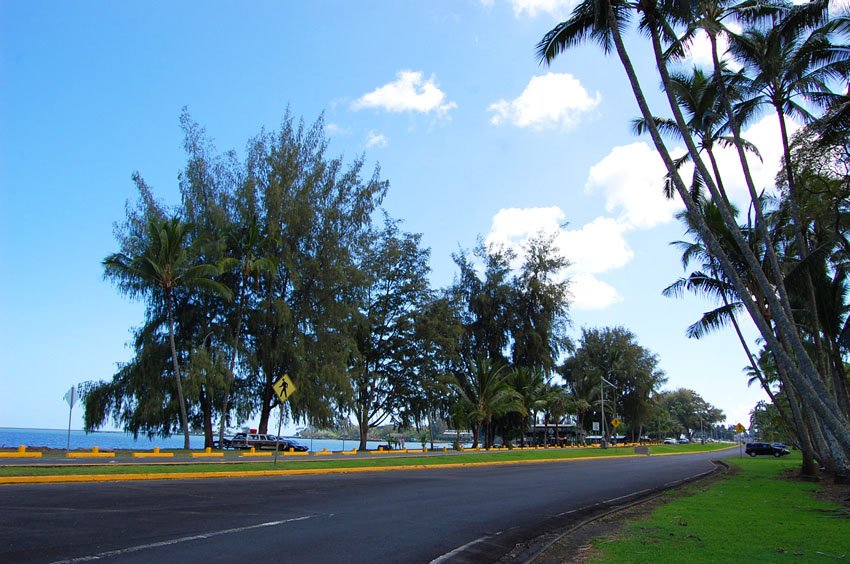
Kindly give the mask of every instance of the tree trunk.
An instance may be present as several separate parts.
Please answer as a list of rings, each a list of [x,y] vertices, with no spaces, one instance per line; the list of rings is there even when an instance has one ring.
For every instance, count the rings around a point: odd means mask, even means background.
[[[368,429],[369,431],[368,423],[364,424],[359,422],[359,442],[358,451],[366,451],[367,449]]]
[[[244,275],[240,289],[239,303],[237,307],[236,324],[234,335],[234,341],[225,382],[224,396],[222,404],[221,418],[219,430],[219,445],[224,445],[223,440],[226,422],[229,411],[229,406],[231,389],[234,379],[235,366],[237,358],[242,321],[243,307],[245,291],[245,282]]]
[[[180,409],[181,424],[184,436],[184,450],[190,450],[190,436],[189,432],[187,411],[183,393],[182,380],[178,362],[174,333],[173,309],[171,292],[166,291],[165,299],[166,299],[168,321],[169,325],[169,339],[177,387],[178,400]]]

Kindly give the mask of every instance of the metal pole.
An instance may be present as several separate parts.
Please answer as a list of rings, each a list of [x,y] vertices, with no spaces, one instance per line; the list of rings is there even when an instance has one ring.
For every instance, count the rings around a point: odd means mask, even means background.
[[[70,452],[70,439],[72,416],[73,404],[75,400],[75,389],[73,386],[71,389],[71,400],[69,403],[69,421],[68,426],[67,441],[66,452]]]
[[[275,451],[274,466],[276,466],[277,461],[278,457],[280,442],[280,435],[282,423],[283,413],[283,404],[281,401],[280,405],[279,418],[279,422],[278,429],[276,437]]]
[[[605,423],[604,400],[604,377],[600,376],[601,398],[601,433],[602,435],[600,445],[603,449],[607,448],[606,439],[606,427]]]

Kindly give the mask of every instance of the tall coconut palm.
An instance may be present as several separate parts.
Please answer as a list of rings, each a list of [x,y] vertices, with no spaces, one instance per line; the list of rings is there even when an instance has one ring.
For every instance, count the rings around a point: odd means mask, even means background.
[[[830,91],[831,80],[843,80],[850,69],[850,55],[845,48],[833,45],[830,38],[838,26],[838,20],[833,20],[813,30],[809,27],[813,22],[812,10],[807,6],[790,10],[774,25],[766,29],[747,29],[741,35],[733,36],[731,50],[744,65],[750,79],[749,89],[753,94],[751,101],[772,107],[778,118],[783,150],[784,168],[788,190],[788,203],[797,250],[801,261],[805,261],[811,252],[807,224],[800,211],[800,197],[791,160],[791,147],[786,116],[792,116],[808,123],[815,119],[803,102],[828,106],[838,95]],[[807,294],[809,310],[813,315],[815,345],[822,350],[814,286],[809,271],[804,271],[803,278]]]
[[[520,395],[508,384],[509,371],[502,365],[485,358],[472,361],[468,372],[462,376],[456,378],[456,387],[471,408],[470,420],[473,426],[474,442],[473,447],[477,447],[478,441],[478,436],[483,428],[485,435],[485,448],[490,448],[492,444],[491,424],[494,417],[514,411],[524,415],[525,411]]]
[[[155,217],[148,220],[145,236],[136,252],[130,255],[120,252],[109,255],[103,260],[104,276],[115,281],[120,291],[132,297],[144,297],[165,307],[174,374],[176,383],[185,450],[190,448],[188,419],[174,334],[174,307],[175,293],[185,290],[197,289],[214,292],[227,299],[232,297],[230,290],[213,279],[220,271],[215,265],[197,264],[188,241],[189,226],[176,217],[168,219]]]
[[[626,74],[642,116],[646,120],[651,138],[702,240],[717,259],[738,294],[743,296],[751,293],[744,279],[699,212],[699,208],[676,170],[675,163],[656,126],[641,85],[621,36],[621,26],[629,22],[632,8],[637,8],[642,16],[641,25],[650,35],[659,73],[668,96],[668,101],[680,131],[687,131],[686,122],[674,97],[667,87],[670,81],[662,38],[671,39],[663,8],[686,12],[692,3],[681,0],[666,2],[643,0],[635,4],[617,0],[584,0],[573,11],[571,17],[548,32],[538,45],[538,54],[543,62],[549,63],[560,53],[589,39],[600,44],[607,53],[614,47]],[[763,269],[760,260],[748,246],[729,207],[721,205],[720,210],[725,225],[731,234],[772,313],[772,323],[766,319],[761,308],[750,300],[744,300],[745,307],[776,358],[792,379],[804,402],[816,412],[842,449],[846,458],[850,458],[850,425],[830,398],[818,368],[811,358],[795,324],[777,260],[770,258],[773,282]],[[685,144],[714,198],[722,200],[692,138],[686,134]]]
[[[715,146],[728,147],[734,144],[734,140],[729,134],[729,121],[721,105],[717,92],[717,81],[698,67],[694,67],[690,72],[671,73],[670,87],[678,103],[688,117],[687,125],[689,132],[696,138],[698,150],[707,154],[712,170],[714,182],[727,205],[731,205],[721,175],[715,152]],[[654,120],[659,130],[679,139],[683,139],[683,134],[674,120],[656,117]],[[695,169],[692,190],[694,200],[698,201],[703,198],[700,189],[704,183],[699,173],[699,169]],[[742,80],[742,75],[727,73],[725,80],[727,89],[733,92],[737,90],[737,86]],[[753,108],[753,104],[738,104],[736,117],[741,121],[745,121]],[[641,134],[648,130],[646,122],[642,117],[633,121],[634,132]],[[669,198],[675,197],[675,190],[668,175],[665,184],[665,195]],[[675,161],[678,167],[692,160],[689,152]],[[758,148],[744,140],[744,147],[759,158]]]

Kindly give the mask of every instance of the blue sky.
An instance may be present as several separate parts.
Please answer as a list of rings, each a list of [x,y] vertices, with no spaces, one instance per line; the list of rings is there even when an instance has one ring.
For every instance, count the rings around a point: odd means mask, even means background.
[[[635,332],[640,343],[658,355],[672,388],[690,387],[727,413],[731,422],[744,421],[763,393],[747,386],[742,370],[746,360],[730,329],[697,342],[685,339],[684,330],[712,304],[663,298],[660,290],[682,275],[678,252],[668,244],[682,237],[682,227],[672,218],[677,206],[660,198],[662,167],[645,140],[631,134],[630,121],[638,112],[618,62],[589,46],[564,54],[549,69],[538,65],[534,45],[568,12],[569,2],[554,0],[388,2],[95,2],[7,1],[0,3],[0,351],[0,426],[64,428],[69,417],[63,394],[75,382],[112,377],[116,364],[130,358],[130,329],[142,321],[142,305],[123,298],[102,278],[101,259],[117,249],[111,228],[134,193],[130,175],[137,169],[162,200],[177,203],[177,174],[184,162],[178,116],[185,105],[221,150],[242,152],[248,139],[260,131],[277,127],[287,107],[310,123],[323,112],[332,152],[351,159],[361,154],[392,183],[385,207],[431,248],[434,286],[448,285],[455,272],[450,253],[475,246],[477,236],[515,246],[540,229],[556,231],[564,253],[573,261],[574,328],[622,325]],[[774,173],[778,154],[775,117],[767,116],[750,130],[748,138],[760,146],[766,162],[756,167],[757,180],[767,187]],[[664,111],[646,44],[635,42],[635,60],[658,114]],[[693,61],[705,61],[705,48],[697,43]],[[81,428],[81,410],[75,409],[72,426]]]

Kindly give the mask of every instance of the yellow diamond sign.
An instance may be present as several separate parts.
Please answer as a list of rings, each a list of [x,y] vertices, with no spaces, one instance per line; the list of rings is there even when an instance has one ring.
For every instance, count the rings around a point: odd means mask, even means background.
[[[613,426],[616,430],[621,424],[621,422],[618,418],[614,418],[611,422],[612,428]]]
[[[282,402],[285,402],[297,389],[288,375],[285,375],[273,383],[273,389]]]
[[[745,431],[745,427],[740,423],[738,423],[735,428],[736,432],[739,433],[739,434],[744,432]]]

